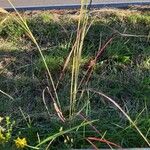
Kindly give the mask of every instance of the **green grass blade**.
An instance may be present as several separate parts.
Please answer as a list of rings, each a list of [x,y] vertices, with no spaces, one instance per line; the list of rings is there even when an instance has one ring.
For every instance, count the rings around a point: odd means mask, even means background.
[[[45,144],[45,143],[57,138],[58,137],[65,134],[70,132],[81,127],[88,125],[98,120],[92,120],[94,121],[83,122],[79,125],[64,131],[62,131],[53,135],[48,137],[48,138],[45,139],[36,146],[37,147],[41,146],[41,145]]]

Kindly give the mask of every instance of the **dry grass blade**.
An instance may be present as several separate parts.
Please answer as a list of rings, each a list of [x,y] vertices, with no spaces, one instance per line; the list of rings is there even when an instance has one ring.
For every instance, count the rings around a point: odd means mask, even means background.
[[[0,93],[1,93],[6,96],[12,100],[14,100],[14,98],[5,92],[1,90],[0,89]]]
[[[119,32],[119,30],[113,28],[108,25],[104,24],[103,25],[111,30],[113,30],[111,31],[117,34],[122,37],[128,37],[141,38],[149,38],[149,35],[146,35],[134,34],[123,33]]]
[[[129,121],[133,126],[145,141],[146,142],[148,146],[150,146],[150,142],[149,141],[146,137],[146,135],[145,137],[141,131],[134,122],[133,120],[132,122],[132,120],[128,114],[120,107],[118,103],[117,103],[112,99],[101,92],[97,91],[93,89],[86,89],[86,90],[97,94],[105,98],[114,105],[116,106],[114,107],[117,107]]]
[[[0,9],[0,16],[3,16],[0,21],[0,25],[1,25],[7,20],[9,13],[9,11],[8,13],[5,9],[1,8]],[[3,17],[4,17],[4,18],[3,19]]]
[[[47,89],[50,95],[53,102],[54,108],[58,116],[62,122],[65,122],[66,119],[65,118],[63,115],[63,114],[61,110],[57,104],[48,86]]]
[[[8,14],[8,11],[4,10],[6,9],[0,8],[0,15],[1,13],[4,14]]]
[[[117,34],[112,34],[111,37],[108,38],[108,40],[106,40],[105,44],[101,47],[100,48],[97,53],[95,57],[96,58],[91,59],[88,64],[87,67],[88,65],[87,69],[88,68],[85,74],[81,80],[78,87],[78,90],[85,81],[85,84],[87,84],[92,74],[94,66],[95,66],[97,61],[101,56],[107,47],[112,41],[115,37],[116,35]]]
[[[97,141],[108,144],[114,146],[118,148],[122,148],[120,146],[116,144],[101,138],[91,137],[86,138],[90,141]]]
[[[59,84],[63,77],[65,73],[65,71],[70,61],[70,60],[74,49],[75,43],[71,50],[68,56],[65,61],[64,65],[59,77],[58,81],[56,85],[56,90],[58,88]]]
[[[100,131],[97,129],[96,128],[96,127],[91,124],[89,125],[95,130],[97,134],[101,135]],[[89,120],[85,118],[82,114],[79,114],[79,116],[83,119],[87,121],[89,121]]]
[[[46,102],[45,98],[45,94],[46,88],[45,88],[42,93],[42,97],[44,105],[46,109],[49,116],[51,116],[47,105]]]
[[[121,148],[121,146],[118,145],[105,139],[104,136],[100,133],[100,131],[94,126],[95,125],[89,124],[94,129],[96,133],[102,137],[100,138],[101,142],[106,143],[110,148],[112,148],[112,146],[116,146],[116,147]],[[90,121],[83,116],[82,114],[79,114],[79,116],[86,121]],[[93,143],[91,141],[92,139],[89,139],[89,137],[86,140],[88,140],[88,143],[90,140],[91,144]],[[92,138],[95,138],[95,137],[92,137]],[[113,145],[111,146],[111,145]],[[99,139],[99,138],[98,139]]]
[[[81,0],[81,6],[79,18],[78,23],[77,34],[75,42],[75,47],[74,45],[73,50],[72,67],[72,71],[70,93],[70,116],[71,118],[74,114],[76,110],[77,95],[78,89],[78,80],[80,68],[81,61],[81,57],[83,46],[84,40],[88,30],[91,25],[91,23],[88,27],[89,18],[87,12],[87,0]]]
[[[1,26],[7,19],[7,17],[5,17],[0,23]]]
[[[100,150],[95,146],[97,145],[93,144],[88,138],[86,140],[92,145],[95,150]]]

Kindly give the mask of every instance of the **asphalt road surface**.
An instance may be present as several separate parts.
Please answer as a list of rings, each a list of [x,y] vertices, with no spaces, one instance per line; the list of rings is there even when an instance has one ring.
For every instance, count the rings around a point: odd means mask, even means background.
[[[80,2],[80,0],[11,0],[11,1],[14,5],[15,7],[20,8],[37,7],[41,8],[39,7],[55,7],[53,8],[61,7],[59,8],[63,7],[67,7],[71,6],[69,7],[79,6]],[[116,5],[120,6],[139,3],[140,4],[144,3],[148,4],[149,3],[150,5],[150,0],[93,0],[93,4],[96,6],[97,5],[104,7],[102,6],[108,6],[106,5],[111,6]],[[8,1],[6,0],[0,0],[0,7],[7,8],[11,8],[11,7]]]

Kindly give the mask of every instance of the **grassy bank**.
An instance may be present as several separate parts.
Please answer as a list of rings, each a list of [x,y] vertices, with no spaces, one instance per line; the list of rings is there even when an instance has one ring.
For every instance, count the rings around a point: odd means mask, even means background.
[[[69,116],[70,106],[70,86],[73,82],[70,78],[72,71],[73,65],[70,60],[64,72],[62,72],[65,62],[75,42],[78,35],[77,29],[78,25],[79,15],[79,11],[41,11],[25,12],[21,14],[26,21],[37,41],[45,58],[46,63],[51,72],[55,85],[58,81],[61,73],[64,73],[58,87],[57,92],[62,111],[66,119],[64,124],[57,115],[56,109],[53,105],[53,100],[46,88],[47,86],[54,94],[53,87],[49,80],[48,74],[42,59],[35,45],[28,37],[27,32],[9,15],[5,21],[6,15],[1,17],[2,23],[0,27],[0,90],[12,96],[12,100],[5,94],[0,93],[0,113],[2,117],[6,116],[10,116],[11,120],[15,120],[15,123],[12,135],[13,138],[20,137],[25,137],[30,145],[36,145],[49,136],[58,132],[62,126],[64,131],[70,129],[86,120],[98,120],[91,125],[85,126],[70,131],[63,135],[61,135],[57,138],[52,138],[51,149],[88,148],[93,146],[86,139],[89,137],[94,137],[103,138],[122,147],[146,147],[147,144],[126,117],[118,110],[116,106],[109,102],[106,97],[102,97],[86,89],[91,89],[94,91],[100,91],[110,97],[121,106],[121,107],[132,119],[147,139],[150,139],[150,102],[149,98],[150,88],[150,80],[149,76],[150,70],[150,43],[149,39],[150,29],[150,12],[146,11],[107,9],[109,10],[100,10],[92,10],[89,15],[89,20],[88,24],[92,23],[88,31],[83,43],[81,63],[81,68],[78,77],[79,82],[85,77],[83,83],[76,94],[78,96],[76,106],[76,117],[71,120]],[[106,47],[96,61],[91,73],[86,73],[91,64],[89,62],[95,58],[105,44]],[[98,147],[109,147],[111,144],[103,140],[99,142],[95,140],[93,143]],[[13,142],[4,146],[3,149],[15,149]],[[39,148],[44,149],[50,142],[46,142]],[[15,16],[17,14],[11,13]],[[111,40],[109,44],[106,43]]]

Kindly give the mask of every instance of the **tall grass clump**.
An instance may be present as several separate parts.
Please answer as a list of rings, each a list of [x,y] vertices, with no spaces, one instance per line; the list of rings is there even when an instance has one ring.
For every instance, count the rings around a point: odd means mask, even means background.
[[[70,102],[70,117],[73,116],[76,111],[77,102],[76,104],[78,98],[77,97],[78,90],[79,76],[81,61],[82,57],[82,53],[84,41],[87,31],[88,33],[89,26],[89,22],[88,18],[89,16],[87,8],[87,1],[83,0],[81,2],[81,6],[79,18],[78,23],[77,34],[76,39],[74,45],[72,49],[73,53],[72,64],[72,74],[71,79]]]
[[[79,71],[80,67],[82,50],[85,36],[88,30],[88,17],[87,4],[88,2],[84,0],[81,1],[81,6],[79,18],[78,25],[75,42],[71,52],[68,58],[67,57],[68,61],[72,61],[72,74],[71,79],[70,98],[70,118],[75,114],[76,108],[77,95],[78,89],[77,90],[78,85],[78,81]],[[62,122],[65,122],[66,119],[61,108],[61,104],[58,97],[57,88],[55,85],[53,78],[50,71],[46,60],[39,45],[31,31],[26,21],[17,10],[14,6],[10,0],[7,0],[14,9],[17,15],[15,16],[14,16],[11,14],[9,14],[22,28],[25,32],[26,34],[31,40],[34,43],[38,50],[42,60],[47,72],[49,78],[50,84],[51,86],[52,84],[52,88],[50,91],[49,87],[46,87],[43,91],[43,100],[45,104],[46,109],[48,110],[47,104],[45,103],[44,98],[44,94],[45,90],[47,90],[53,102],[53,105],[56,112],[58,116]],[[76,129],[78,130],[80,127],[85,126],[92,123],[94,121],[83,121],[81,124],[74,127],[69,127],[71,128],[65,131],[60,131],[60,132],[49,137],[40,142],[39,143],[36,147],[31,147],[37,149],[38,149],[38,147],[50,141],[52,142],[54,140],[58,137],[64,134]],[[8,94],[1,91],[4,94],[10,97]],[[22,141],[19,139],[18,139],[18,140]]]

